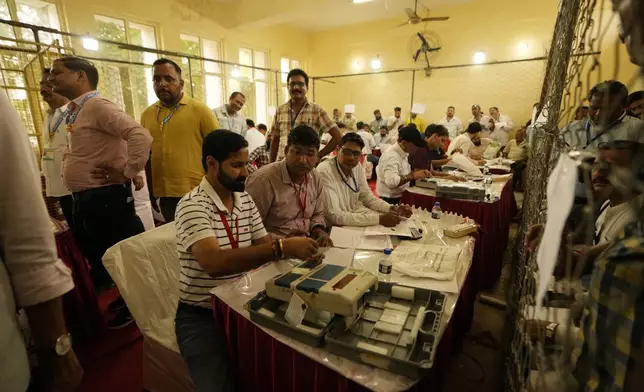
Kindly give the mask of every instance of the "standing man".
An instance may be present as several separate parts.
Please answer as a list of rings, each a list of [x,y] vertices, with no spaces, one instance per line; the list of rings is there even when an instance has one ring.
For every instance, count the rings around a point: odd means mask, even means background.
[[[379,109],[377,109],[373,112],[375,119],[370,123],[370,127],[375,133],[383,127],[387,127],[388,123],[388,120],[382,117],[381,113]]]
[[[379,128],[379,133],[378,133],[374,135],[374,139],[376,143],[376,147],[378,147],[379,148],[381,144],[388,144],[389,137],[388,136],[388,128],[385,124]]]
[[[347,132],[356,132],[357,120],[355,116],[351,113],[347,112],[341,122],[345,125]]]
[[[480,105],[476,104],[472,106],[471,111],[473,117],[469,120],[468,125],[474,122],[478,122],[482,127],[481,138],[489,138],[490,134],[490,122],[491,118],[483,113],[481,109]]]
[[[509,140],[509,132],[511,132],[513,128],[513,123],[511,119],[506,115],[502,115],[497,107],[491,107],[489,110],[490,116],[494,123],[494,129],[490,136],[491,139],[497,142],[504,147],[508,144]]]
[[[401,115],[402,111],[400,107],[396,107],[394,110],[394,116],[389,118],[387,125],[388,126],[389,134],[391,141],[394,142],[398,140],[398,134],[399,128],[404,125],[404,121]]]
[[[319,157],[324,157],[333,151],[342,138],[342,135],[336,123],[329,117],[327,112],[319,105],[307,100],[306,95],[308,88],[309,77],[302,69],[294,69],[289,72],[287,77],[290,99],[287,103],[280,105],[277,109],[271,131],[272,140],[270,148],[271,158],[272,162],[283,159],[285,155],[285,150],[290,132],[296,127],[300,125],[307,125],[320,133],[328,133],[332,138],[327,143],[319,152]]]
[[[376,146],[376,142],[372,134],[366,130],[367,125],[362,122],[358,122],[358,130],[357,134],[360,136],[364,143],[363,153],[366,157],[367,161],[373,165],[372,174],[372,179],[374,174],[380,158],[372,154],[373,150]]]
[[[337,123],[342,122],[342,119],[340,110],[336,108],[336,109],[333,110],[333,121]]]
[[[280,237],[307,236],[317,241],[319,245],[325,247],[333,245],[325,231],[326,226],[324,205],[323,188],[318,172],[314,170],[318,160],[318,154],[320,142],[317,132],[311,127],[304,125],[299,125],[289,133],[285,159],[265,166],[253,173],[247,180],[247,191],[251,196],[268,231]]]
[[[316,254],[318,247],[315,241],[308,238],[273,239],[266,231],[257,208],[248,193],[244,192],[247,173],[245,168],[249,158],[247,143],[240,135],[226,130],[210,133],[205,139],[201,159],[206,174],[199,185],[183,197],[177,208],[177,248],[181,271],[179,286],[180,296],[175,319],[175,331],[181,354],[185,360],[197,391],[231,392],[235,390],[235,372],[227,353],[225,334],[214,321],[209,292],[217,286],[233,281],[246,273],[271,261],[287,258],[306,260]]]
[[[63,309],[63,295],[73,289],[74,285],[71,272],[58,258],[50,221],[42,197],[38,172],[22,121],[4,93],[0,95],[0,128],[2,132],[2,141],[0,145],[0,166],[3,170],[0,182],[0,278],[0,389],[4,391],[46,390],[51,391],[74,391],[82,381],[83,370],[72,349],[72,338],[67,329]],[[39,374],[44,377],[30,377],[30,366],[24,338],[16,315],[19,308],[25,310],[36,350]]]
[[[385,201],[393,205],[398,205],[403,192],[408,188],[409,182],[430,177],[432,175],[426,170],[418,170],[411,173],[411,166],[408,161],[409,154],[414,152],[419,148],[426,148],[426,143],[420,133],[416,128],[409,126],[401,129],[398,138],[397,143],[382,154],[377,170],[377,176],[376,193]]]
[[[257,148],[261,146],[266,144],[266,138],[263,133],[258,130],[255,126],[254,121],[250,119],[245,119],[248,127],[245,138],[248,144],[249,153],[252,153]]]
[[[214,130],[219,129],[219,124],[207,106],[184,94],[183,89],[182,69],[172,60],[162,58],[153,62],[153,86],[159,101],[146,109],[141,116],[141,124],[150,131],[153,138],[151,157],[146,168],[152,203],[156,207],[156,197],[160,198],[159,203],[162,215],[167,222],[174,221],[176,205],[183,196],[198,184],[203,176],[203,169],[198,159],[205,136]]]
[[[73,227],[73,221],[72,208],[73,200],[71,194],[63,182],[61,169],[65,150],[67,145],[67,136],[64,121],[67,114],[67,108],[69,101],[64,97],[53,92],[52,84],[47,80],[50,76],[50,68],[44,68],[40,83],[40,93],[42,98],[49,105],[43,126],[43,140],[45,146],[41,160],[41,165],[46,181],[46,196],[57,198],[68,226]]]
[[[446,116],[439,123],[439,125],[443,125],[448,131],[451,139],[453,140],[459,136],[463,131],[463,126],[461,120],[455,116],[455,109],[452,105],[447,108]]]
[[[94,283],[97,288],[110,286],[112,281],[102,262],[102,257],[107,249],[121,241],[144,231],[144,227],[135,210],[131,185],[132,181],[137,190],[143,188],[144,180],[140,175],[149,159],[152,140],[150,133],[113,103],[100,95],[96,90],[98,83],[98,71],[91,62],[75,57],[63,57],[54,61],[51,71],[51,79],[55,92],[69,99],[69,114],[65,120],[68,142],[62,169],[64,183],[73,192],[73,212],[76,234],[84,254],[90,263]],[[120,328],[132,322],[131,316],[121,299],[112,309],[121,308],[108,325],[113,328]]]
[[[239,92],[233,92],[229,98],[229,102],[221,107],[214,110],[214,112],[220,125],[221,129],[226,129],[239,134],[245,136],[247,129],[246,119],[240,112],[245,103],[245,97],[243,93]]]
[[[410,118],[407,124],[408,125],[414,124],[420,133],[421,133],[421,135],[425,128],[425,125],[423,119],[419,117],[417,113],[411,112],[410,114]]]

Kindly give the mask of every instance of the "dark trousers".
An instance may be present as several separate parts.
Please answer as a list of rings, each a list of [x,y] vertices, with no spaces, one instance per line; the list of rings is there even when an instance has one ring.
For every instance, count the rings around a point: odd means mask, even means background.
[[[73,195],[73,217],[76,239],[84,255],[90,264],[92,277],[97,290],[105,289],[113,283],[102,262],[102,258],[108,248],[123,240],[140,233],[144,232],[144,227],[135,211],[133,198],[130,186],[124,185],[112,185],[75,193]]]
[[[175,319],[175,330],[181,354],[186,362],[192,379],[195,385],[196,392],[234,392],[235,376],[228,354],[224,332],[219,328],[215,322],[212,309],[185,304],[180,302],[177,311]]]
[[[511,166],[513,173],[513,191],[523,191],[523,179],[525,170],[527,166],[526,162],[514,162]]]
[[[166,222],[170,222],[174,221],[175,217],[176,208],[178,203],[181,199],[180,197],[161,197],[159,201],[160,207],[161,212]]]
[[[395,198],[379,197],[383,200],[388,203],[392,205],[396,205],[400,204],[401,198]]]
[[[376,168],[379,162],[379,160],[380,158],[374,155],[370,154],[366,156],[367,161],[372,163],[373,164],[372,175],[372,179],[375,179],[376,177]]]
[[[63,196],[57,199],[61,208],[66,221],[72,232],[74,232],[73,221],[73,199],[72,195],[66,195],[68,196]]]

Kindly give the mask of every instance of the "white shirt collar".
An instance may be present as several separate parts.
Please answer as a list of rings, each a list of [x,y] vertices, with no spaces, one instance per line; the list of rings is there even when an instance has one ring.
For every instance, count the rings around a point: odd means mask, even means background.
[[[213,201],[218,211],[226,213],[230,213],[223,203],[223,202],[208,180],[206,176],[204,176],[200,184],[202,188],[208,195]],[[239,192],[234,192],[233,195],[234,200],[233,207],[233,212],[234,212],[235,207],[240,208],[241,204],[241,200]]]

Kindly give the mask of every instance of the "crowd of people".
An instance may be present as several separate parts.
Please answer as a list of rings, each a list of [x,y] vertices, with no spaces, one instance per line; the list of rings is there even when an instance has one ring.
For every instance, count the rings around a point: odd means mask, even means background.
[[[460,178],[439,170],[459,154],[478,164],[501,155],[524,165],[538,129],[532,122],[513,133],[513,121],[493,106],[485,116],[478,105],[472,105],[472,117],[465,127],[451,105],[442,120],[426,126],[416,112],[404,120],[399,106],[388,120],[377,109],[369,124],[336,109],[330,117],[321,106],[307,99],[308,75],[298,68],[290,71],[287,78],[290,101],[278,107],[270,128],[246,118],[241,113],[246,98],[239,91],[232,94],[227,104],[213,111],[185,94],[181,67],[168,58],[154,62],[152,81],[158,101],[145,110],[138,122],[98,92],[99,74],[91,62],[77,57],[62,57],[42,73],[41,94],[49,109],[45,123],[42,163],[47,195],[57,198],[69,226],[90,265],[93,281],[99,291],[113,284],[101,261],[106,250],[120,241],[145,231],[145,219],[135,203],[147,204],[176,226],[177,254],[180,265],[180,298],[175,321],[177,341],[198,391],[233,391],[235,378],[222,332],[213,321],[209,291],[269,261],[287,258],[310,259],[318,256],[322,247],[332,246],[328,228],[334,225],[368,226],[379,224],[392,227],[411,215],[411,207],[400,204],[401,195],[411,182],[434,176],[459,182]],[[642,212],[644,92],[630,94],[622,82],[606,81],[591,89],[587,105],[577,109],[575,120],[560,131],[560,150],[576,149],[596,153],[591,180],[597,207],[593,245],[576,247],[588,290],[580,308],[571,363],[579,389],[629,391],[641,387],[638,376],[643,369],[644,283]],[[0,94],[0,126],[3,132],[0,155],[5,171],[0,192],[2,255],[0,274],[3,302],[25,308],[48,385],[72,391],[83,376],[62,316],[61,296],[74,287],[70,271],[57,258],[50,227],[36,180],[38,169],[30,158],[30,149],[20,119],[4,95]],[[6,305],[0,322],[4,358],[0,378],[9,390],[26,390],[30,383],[29,366],[12,305]],[[118,329],[133,322],[124,300],[118,299],[109,306],[113,316],[107,324]],[[528,326],[556,342],[564,331],[555,323],[532,322]],[[633,30],[625,30],[626,43],[634,61],[644,67],[642,40],[628,40]],[[378,197],[370,190],[362,159],[373,164]],[[543,227],[534,225],[526,235],[526,247],[535,249]],[[575,203],[586,206],[587,192],[578,192]],[[619,8],[624,21],[632,10]],[[515,166],[515,175],[526,166]],[[379,159],[372,151],[382,149]]]

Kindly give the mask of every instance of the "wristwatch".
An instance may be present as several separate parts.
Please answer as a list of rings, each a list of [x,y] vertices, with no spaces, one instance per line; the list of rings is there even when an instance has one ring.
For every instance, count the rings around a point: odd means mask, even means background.
[[[61,357],[66,355],[72,348],[72,338],[70,333],[59,336],[55,343],[54,347],[54,351],[57,356]]]
[[[551,344],[551,345],[555,343],[555,336],[556,330],[559,324],[554,322],[553,322],[546,326],[546,343]]]

